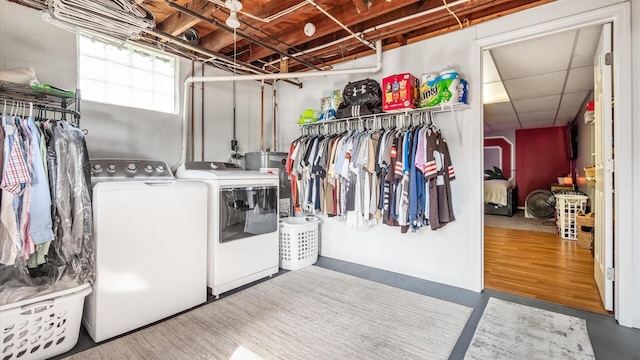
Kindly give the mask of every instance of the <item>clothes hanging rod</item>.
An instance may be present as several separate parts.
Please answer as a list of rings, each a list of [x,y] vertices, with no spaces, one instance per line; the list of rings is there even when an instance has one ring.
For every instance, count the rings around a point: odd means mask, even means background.
[[[400,111],[376,113],[376,114],[365,115],[357,117],[352,117],[319,121],[303,124],[297,124],[301,127],[305,127],[320,126],[326,124],[346,122],[363,120],[380,119],[402,115],[409,116],[424,113],[440,113],[468,109],[470,105],[463,103],[457,103],[455,104],[447,104],[434,107],[411,109]]]

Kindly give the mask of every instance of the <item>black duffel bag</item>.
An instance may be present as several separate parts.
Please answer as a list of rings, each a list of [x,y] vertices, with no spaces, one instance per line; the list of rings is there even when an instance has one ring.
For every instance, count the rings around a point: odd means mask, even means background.
[[[345,118],[369,115],[382,112],[382,93],[380,85],[375,79],[366,79],[348,83],[343,90],[343,100],[336,112],[336,118]]]

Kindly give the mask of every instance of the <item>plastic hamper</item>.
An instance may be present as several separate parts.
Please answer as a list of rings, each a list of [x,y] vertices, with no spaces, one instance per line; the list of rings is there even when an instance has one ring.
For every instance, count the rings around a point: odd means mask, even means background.
[[[318,230],[319,219],[314,216],[310,217],[291,217],[280,219],[280,242],[279,246],[280,252],[280,268],[287,270],[297,270],[315,263],[318,257],[318,245],[319,241]]]
[[[17,359],[24,360],[45,359],[62,354],[72,349],[77,343],[79,334],[85,296],[92,292],[91,285],[87,283],[76,287],[0,306],[0,329],[1,333],[0,352],[0,359],[12,360]]]

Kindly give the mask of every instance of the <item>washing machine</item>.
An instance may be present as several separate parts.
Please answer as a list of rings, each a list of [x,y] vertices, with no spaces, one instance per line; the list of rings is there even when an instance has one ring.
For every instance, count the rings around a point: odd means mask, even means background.
[[[188,162],[178,168],[176,176],[182,179],[198,179],[208,186],[208,239],[207,262],[207,286],[216,298],[223,293],[249,283],[276,274],[279,269],[279,255],[278,196],[279,180],[277,175],[239,169],[231,164],[218,162]]]
[[[86,297],[82,323],[94,341],[99,342],[152,323],[206,302],[207,298],[206,276],[207,222],[207,187],[203,182],[179,180],[174,177],[166,163],[161,161],[108,159],[91,160],[92,206],[94,223],[93,234],[96,274],[92,293]]]

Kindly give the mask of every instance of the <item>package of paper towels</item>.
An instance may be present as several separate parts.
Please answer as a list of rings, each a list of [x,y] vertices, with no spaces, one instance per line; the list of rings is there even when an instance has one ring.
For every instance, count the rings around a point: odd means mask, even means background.
[[[420,107],[430,107],[460,103],[467,103],[467,83],[456,70],[450,69],[435,73],[427,73],[422,75],[420,86]]]

